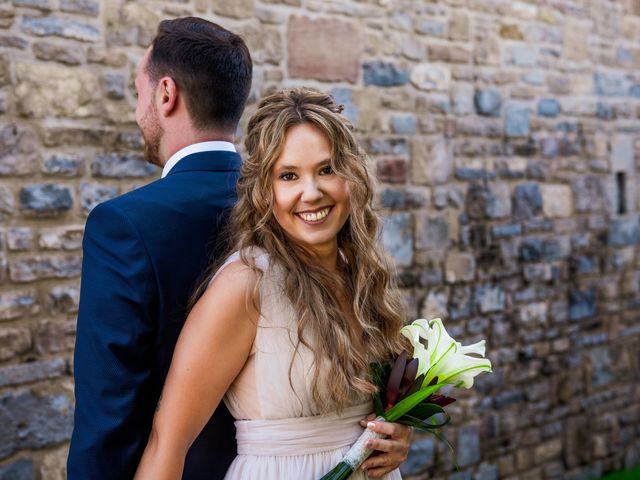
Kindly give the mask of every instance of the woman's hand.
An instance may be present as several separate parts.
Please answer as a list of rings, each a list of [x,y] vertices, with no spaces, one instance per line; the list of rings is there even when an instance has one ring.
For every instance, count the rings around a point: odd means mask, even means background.
[[[371,456],[361,465],[360,469],[365,470],[368,476],[374,478],[378,478],[398,468],[407,458],[412,436],[412,428],[394,423],[374,421],[376,415],[372,414],[366,419],[360,421],[361,426],[368,428],[374,432],[381,433],[388,437],[384,439],[372,439],[367,442],[367,447],[380,453],[375,453]]]

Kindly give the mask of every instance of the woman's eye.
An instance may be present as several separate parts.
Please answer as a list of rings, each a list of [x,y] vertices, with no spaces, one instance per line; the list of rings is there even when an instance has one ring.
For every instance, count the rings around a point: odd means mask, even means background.
[[[280,179],[286,181],[291,181],[295,179],[295,174],[291,172],[285,172],[280,175]]]
[[[329,165],[327,165],[320,170],[320,174],[323,175],[329,175],[334,173],[332,167]]]

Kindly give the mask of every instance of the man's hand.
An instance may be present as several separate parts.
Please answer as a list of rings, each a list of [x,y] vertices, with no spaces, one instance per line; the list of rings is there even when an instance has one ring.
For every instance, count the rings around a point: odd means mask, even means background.
[[[359,421],[362,426],[375,432],[382,433],[388,437],[384,439],[372,439],[368,441],[366,447],[377,451],[363,463],[360,468],[366,471],[368,476],[374,478],[379,478],[399,467],[401,463],[405,461],[407,457],[412,437],[412,428],[395,423],[381,422],[374,422],[375,415],[371,414],[367,419]]]

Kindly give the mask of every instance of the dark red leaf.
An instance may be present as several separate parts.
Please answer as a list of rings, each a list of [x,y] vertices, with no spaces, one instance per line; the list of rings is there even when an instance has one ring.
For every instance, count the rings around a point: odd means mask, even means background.
[[[435,394],[430,396],[425,399],[424,403],[430,403],[438,405],[443,408],[452,403],[456,401],[456,399],[443,395],[439,395]]]
[[[407,358],[407,352],[403,351],[393,364],[389,377],[386,390],[386,400],[387,404],[386,409],[387,409],[394,405],[398,399],[400,386],[405,370]]]
[[[415,380],[419,362],[417,358],[414,358],[408,362],[405,368],[404,374],[400,385],[399,394],[399,398],[404,398],[408,390],[411,386]]]

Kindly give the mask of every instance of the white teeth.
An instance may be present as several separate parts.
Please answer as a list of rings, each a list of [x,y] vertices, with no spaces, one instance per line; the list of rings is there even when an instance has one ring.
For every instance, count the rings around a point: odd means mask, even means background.
[[[329,206],[326,208],[316,212],[308,213],[302,213],[298,214],[303,218],[303,220],[310,222],[315,222],[321,220],[327,216],[330,210]]]

